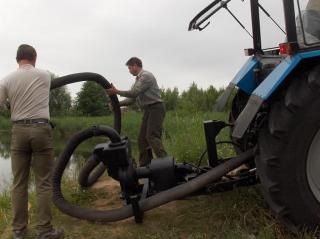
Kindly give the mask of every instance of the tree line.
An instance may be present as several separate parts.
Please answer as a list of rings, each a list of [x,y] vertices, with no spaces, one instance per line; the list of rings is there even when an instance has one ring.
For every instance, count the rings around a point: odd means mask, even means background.
[[[50,114],[53,116],[97,116],[110,115],[111,111],[108,107],[107,103],[109,99],[104,90],[101,86],[94,82],[88,81],[83,84],[81,89],[77,94],[74,101],[66,87],[62,87],[55,89],[50,92],[50,99],[49,103],[50,109]],[[173,88],[161,89],[161,96],[165,103],[167,111],[171,111],[180,110],[190,112],[198,112],[212,111],[215,103],[219,95],[223,92],[223,88],[217,90],[214,86],[210,86],[206,89],[199,88],[196,83],[192,83],[187,90],[180,92],[177,87]],[[7,110],[2,109],[1,115],[9,115]],[[129,110],[139,110],[135,105],[129,107]]]

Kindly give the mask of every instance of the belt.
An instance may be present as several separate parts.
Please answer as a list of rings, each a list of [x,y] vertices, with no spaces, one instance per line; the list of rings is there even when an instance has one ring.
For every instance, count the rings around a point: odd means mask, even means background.
[[[146,106],[150,107],[148,106],[153,106],[164,102],[156,102],[154,103],[149,104]]]
[[[13,121],[13,123],[18,124],[29,124],[44,123],[49,123],[49,120],[47,119],[37,118],[39,119],[25,119],[21,120]]]

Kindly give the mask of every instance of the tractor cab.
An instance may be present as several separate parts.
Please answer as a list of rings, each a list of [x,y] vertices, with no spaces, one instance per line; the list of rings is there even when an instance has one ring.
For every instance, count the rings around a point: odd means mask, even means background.
[[[320,2],[318,1],[312,0],[314,1],[309,1],[305,9],[306,10],[300,10],[296,19],[297,33],[297,39],[299,46],[300,49],[319,46],[320,42]]]

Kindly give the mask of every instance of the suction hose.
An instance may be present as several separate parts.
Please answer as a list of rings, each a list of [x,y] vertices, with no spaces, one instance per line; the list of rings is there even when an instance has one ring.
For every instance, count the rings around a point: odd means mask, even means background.
[[[51,85],[51,89],[59,88],[60,87],[69,84],[84,81],[93,81],[99,84],[105,89],[111,88],[111,84],[102,76],[98,74],[85,72],[86,73],[80,73],[72,74],[56,78],[52,80]],[[110,98],[114,113],[114,128],[119,134],[121,131],[121,113],[118,99],[116,95],[112,95],[114,96],[110,96]]]
[[[83,187],[87,187],[92,186],[105,171],[106,169],[105,165],[96,160],[92,154],[87,160],[80,171],[78,179],[79,184]],[[51,89],[59,88],[60,87],[69,84],[84,81],[93,81],[101,85],[105,89],[110,88],[111,84],[102,76],[98,74],[94,73],[90,73],[84,72],[86,73],[78,73],[56,78],[52,80],[51,85]],[[114,128],[119,134],[121,131],[121,113],[118,99],[116,95],[110,96],[110,98],[114,113]]]
[[[102,175],[106,170],[107,168],[104,164],[99,162],[95,155],[91,155],[86,161],[79,173],[78,180],[79,185],[81,185],[83,187],[89,187],[96,183],[97,181]]]
[[[74,151],[79,144],[90,137],[104,135],[110,138],[111,142],[120,142],[120,137],[116,131],[109,127],[106,126],[94,127],[81,132],[72,137],[60,157],[57,165],[54,171],[53,184],[53,202],[62,212],[77,218],[95,222],[111,222],[125,219],[134,215],[131,205],[128,205],[117,209],[107,210],[100,210],[85,208],[69,203],[64,197],[61,191],[61,181],[63,173]],[[254,148],[221,164],[207,172],[186,183],[167,190],[143,200],[139,201],[139,206],[142,211],[146,211],[160,206],[171,201],[179,199],[199,190],[209,184],[217,180],[232,170],[254,157]]]

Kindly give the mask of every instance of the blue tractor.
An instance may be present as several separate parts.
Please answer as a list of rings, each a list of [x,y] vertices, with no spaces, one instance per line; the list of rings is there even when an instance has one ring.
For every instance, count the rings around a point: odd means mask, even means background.
[[[301,11],[299,0],[294,4],[294,0],[283,0],[287,40],[278,47],[267,49],[262,49],[259,16],[260,10],[270,16],[260,3],[256,0],[250,0],[251,5],[253,48],[245,50],[246,54],[251,56],[231,82],[215,107],[220,110],[226,103],[233,89],[237,87],[237,92],[232,102],[230,121],[232,125],[232,139],[236,144],[236,150],[239,154],[257,146],[257,151],[251,167],[256,167],[258,176],[262,185],[264,196],[270,207],[288,226],[306,225],[319,226],[320,216],[320,0],[309,0],[305,11]],[[225,9],[230,12],[227,5],[230,0],[222,1],[216,0],[196,16],[190,23],[189,30],[195,29],[202,30],[208,25],[207,20],[220,9]]]
[[[86,220],[107,222],[120,220],[134,216],[136,222],[141,223],[143,219],[143,212],[180,198],[194,194],[229,190],[237,186],[245,186],[261,183],[264,196],[272,211],[292,230],[303,227],[315,229],[320,223],[320,11],[320,0],[309,0],[306,10],[300,11],[300,0],[282,0],[284,11],[286,41],[275,48],[261,49],[260,16],[261,11],[271,17],[258,0],[250,0],[251,10],[253,47],[245,51],[250,57],[231,82],[216,104],[216,109],[222,109],[232,94],[233,97],[229,123],[212,120],[203,122],[207,144],[208,166],[193,165],[189,163],[176,163],[173,157],[169,156],[161,159],[153,159],[150,165],[143,167],[136,167],[132,160],[129,138],[120,136],[121,122],[121,114],[117,98],[111,97],[115,115],[115,123],[113,128],[108,126],[95,126],[78,133],[71,138],[57,163],[54,173],[53,185],[54,193],[53,199],[56,206],[63,212],[71,216]],[[69,202],[65,199],[61,190],[61,177],[75,149],[84,141],[92,137],[105,135],[109,140],[96,146],[79,175],[79,184],[84,187],[92,185],[105,170],[115,180],[119,181],[125,206],[115,209],[105,211],[80,207]],[[229,0],[215,0],[198,14],[190,23],[189,30],[197,29],[202,30],[208,25],[207,20],[221,9],[225,9],[243,26],[228,7]],[[215,139],[221,129],[227,126],[231,128],[231,142],[234,146],[238,156],[222,160],[218,159]],[[55,79],[52,83],[52,88],[79,81],[89,80],[97,82],[105,88],[110,88],[109,82],[100,75],[92,73],[80,73]],[[246,169],[235,175],[229,173],[243,164]]]

